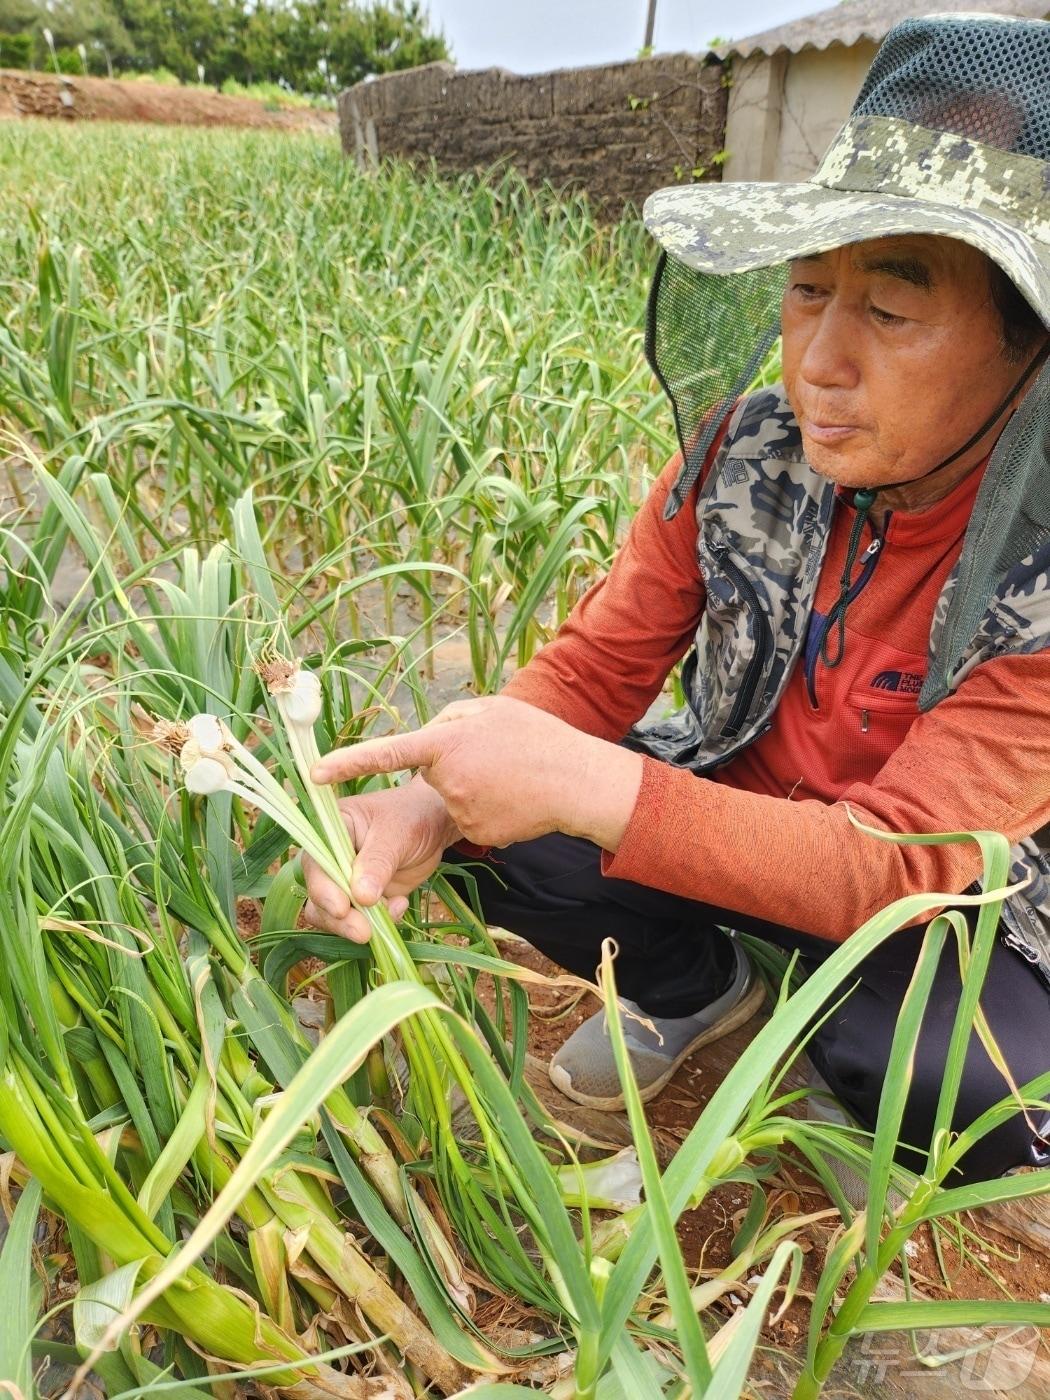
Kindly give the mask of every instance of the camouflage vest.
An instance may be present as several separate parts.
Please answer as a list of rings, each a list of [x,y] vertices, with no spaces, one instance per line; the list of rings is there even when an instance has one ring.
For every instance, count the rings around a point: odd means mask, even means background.
[[[631,744],[661,760],[700,774],[720,766],[770,729],[773,715],[802,652],[828,538],[835,493],[834,484],[814,472],[804,457],[800,433],[780,384],[749,395],[735,409],[698,499],[698,563],[706,588],[705,609],[681,675],[687,706],[664,720],[647,721],[632,731]],[[1046,543],[1008,574],[952,670],[953,687],[980,662],[994,656],[1050,648],[1050,543]],[[1050,827],[1014,846],[1013,881],[1029,880],[1027,888],[1005,902],[1001,930],[1004,941],[1035,966],[1050,986]],[[919,698],[919,708],[927,711],[952,691],[939,683],[938,648],[944,636],[949,601],[959,582],[959,561],[949,575],[935,610],[929,646],[929,678]]]

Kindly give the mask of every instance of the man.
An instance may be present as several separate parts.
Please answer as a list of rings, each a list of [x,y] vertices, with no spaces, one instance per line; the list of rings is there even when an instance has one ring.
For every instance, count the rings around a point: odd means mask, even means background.
[[[761,992],[731,927],[797,951],[811,968],[879,908],[907,893],[968,891],[981,873],[976,844],[904,845],[874,840],[850,819],[895,833],[1000,829],[1014,842],[1014,877],[1027,887],[1007,902],[981,1005],[1017,1084],[1050,1070],[1050,367],[1045,370],[1050,297],[1050,24],[963,15],[905,21],[886,38],[847,123],[808,184],[697,186],[661,191],[646,204],[646,222],[665,249],[650,298],[649,356],[673,403],[682,451],[658,480],[609,573],[581,602],[557,637],[495,697],[454,704],[422,731],[329,754],[316,771],[322,782],[417,767],[411,784],[343,803],[359,856],[352,886],[359,905],[386,895],[395,913],[453,843],[470,842],[487,920],[519,932],[562,966],[590,976],[606,936],[619,942],[618,988],[657,1028],[630,1027],[631,1056],[645,1098],[658,1091],[689,1052],[752,1015]],[[921,941],[922,926],[898,932],[860,966],[859,985],[818,1028],[808,1047],[816,1068],[862,1126],[873,1127],[894,1028]],[[927,1145],[960,987],[957,956],[949,939],[922,1027],[901,1141]],[[622,1103],[602,1014],[581,1025],[552,1061],[553,1081],[579,1101],[608,1109]],[[966,1153],[961,1179],[978,1180],[1046,1159],[1050,1118],[1039,1112],[1014,1116]],[[973,1035],[954,1126],[964,1127],[1007,1093],[1007,1082]],[[365,919],[312,867],[310,914],[323,926],[361,939]],[[765,311],[774,292],[781,300],[783,385],[740,397],[771,339]],[[670,720],[635,727],[685,653],[682,678],[689,705]]]

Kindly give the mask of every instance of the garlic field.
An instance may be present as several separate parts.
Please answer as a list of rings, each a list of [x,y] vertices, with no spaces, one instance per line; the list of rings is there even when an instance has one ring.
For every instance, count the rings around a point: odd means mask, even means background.
[[[363,1399],[549,1393],[567,1400],[747,1395],[769,1320],[799,1289],[801,1215],[769,1210],[770,1182],[785,1161],[817,1178],[843,1220],[815,1289],[789,1393],[817,1396],[855,1336],[905,1326],[904,1305],[875,1298],[917,1229],[985,1203],[1048,1191],[1050,1170],[949,1190],[955,1142],[937,1141],[921,1179],[890,1160],[903,1100],[889,1094],[876,1137],[796,1115],[798,1093],[778,1088],[803,1027],[867,951],[939,898],[917,896],[875,917],[789,997],[770,968],[773,1013],[663,1166],[627,1076],[633,1148],[609,1162],[554,1123],[525,1076],[530,981],[439,874],[399,925],[375,910],[371,943],[358,946],[302,927],[301,849],[342,878],[354,857],[330,791],[309,782],[316,751],[428,717],[443,676],[485,694],[546,640],[606,564],[673,443],[670,415],[643,358],[644,301],[654,253],[637,223],[596,225],[583,202],[530,194],[511,177],[447,183],[396,166],[364,177],[327,140],[264,133],[0,124],[0,1150],[0,1197],[11,1219],[0,1256],[0,1380],[13,1395],[279,1394]],[[686,1270],[675,1221],[728,1181],[749,1199],[728,1267],[712,1280]],[[908,1326],[1050,1324],[1050,1304],[995,1298],[987,1303],[909,1302]],[[983,836],[988,888],[973,945],[975,966],[991,944],[1008,863],[1005,842]],[[829,1164],[841,1159],[869,1177],[867,1210],[856,1215]],[[906,1086],[915,1017],[898,1027],[895,1085]],[[980,977],[958,1013],[969,1029]],[[958,1063],[946,1067],[945,1122]],[[957,935],[939,920],[929,944]]]

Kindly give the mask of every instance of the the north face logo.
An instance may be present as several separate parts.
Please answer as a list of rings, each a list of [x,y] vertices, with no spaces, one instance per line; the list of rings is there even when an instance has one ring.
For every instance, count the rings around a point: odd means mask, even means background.
[[[923,676],[919,673],[889,669],[879,672],[871,682],[872,688],[911,694],[920,692],[922,686]]]

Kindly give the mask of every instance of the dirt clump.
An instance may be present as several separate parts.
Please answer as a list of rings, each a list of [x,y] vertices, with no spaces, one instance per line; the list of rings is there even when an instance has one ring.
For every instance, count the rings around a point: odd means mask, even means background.
[[[253,98],[227,95],[207,89],[141,81],[125,81],[0,69],[0,118],[14,119],[32,117],[72,120],[98,120],[200,126],[222,126],[282,129],[336,134],[337,120],[335,112],[312,108],[278,108]]]

